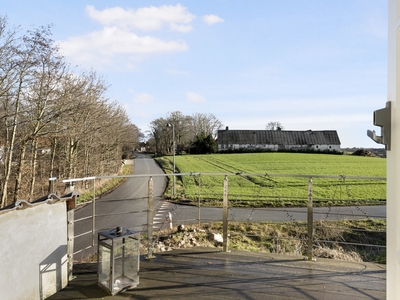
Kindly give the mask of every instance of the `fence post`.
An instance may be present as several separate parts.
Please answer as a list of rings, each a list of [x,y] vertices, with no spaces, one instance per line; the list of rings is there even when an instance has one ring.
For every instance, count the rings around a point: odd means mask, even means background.
[[[66,200],[67,214],[67,261],[68,277],[68,281],[74,280],[73,279],[73,264],[74,242],[74,210],[76,206],[76,195],[72,195],[71,198],[70,198]]]
[[[95,245],[95,210],[95,196],[96,198],[95,189],[95,177],[93,180],[93,192],[92,209],[92,247],[96,246]]]
[[[223,201],[223,250],[224,252],[228,252],[228,178],[226,175],[224,181]]]
[[[200,192],[201,180],[201,176],[199,173],[198,189],[198,226],[200,229],[201,217],[200,201]]]
[[[148,200],[147,221],[147,230],[148,246],[148,250],[147,259],[149,259],[153,258],[152,250],[152,246],[153,222],[153,182],[152,177],[150,177],[148,183]]]
[[[308,213],[307,217],[308,235],[308,261],[312,261],[313,259],[313,208],[313,195],[312,186],[313,188],[312,181],[312,177],[309,178],[308,191]]]

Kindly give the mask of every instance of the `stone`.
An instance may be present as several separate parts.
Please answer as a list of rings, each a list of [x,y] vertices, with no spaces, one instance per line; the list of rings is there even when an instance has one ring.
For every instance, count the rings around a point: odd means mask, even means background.
[[[223,243],[223,238],[221,234],[217,233],[211,233],[210,231],[209,236],[209,240],[215,242],[219,243]]]

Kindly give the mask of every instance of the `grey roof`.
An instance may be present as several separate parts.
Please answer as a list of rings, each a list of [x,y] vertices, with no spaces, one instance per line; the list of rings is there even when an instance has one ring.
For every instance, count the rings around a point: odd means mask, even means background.
[[[274,130],[218,130],[218,144],[257,144],[280,145],[340,145],[339,137],[336,130],[313,131],[309,130],[305,131],[296,131]]]

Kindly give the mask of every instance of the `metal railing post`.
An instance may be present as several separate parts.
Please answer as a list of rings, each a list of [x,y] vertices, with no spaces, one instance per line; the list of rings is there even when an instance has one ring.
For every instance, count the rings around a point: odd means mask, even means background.
[[[224,181],[223,200],[223,250],[224,252],[228,252],[228,178],[226,175]]]
[[[308,186],[308,208],[307,217],[308,237],[308,261],[312,261],[313,259],[313,193],[312,189],[313,187],[312,183],[312,179],[310,176]]]
[[[92,209],[92,247],[96,246],[95,245],[95,210],[95,195],[96,197],[95,190],[95,177],[93,180],[93,192]]]
[[[148,200],[147,221],[147,230],[148,246],[148,250],[147,259],[149,259],[153,258],[152,250],[153,246],[152,244],[153,240],[152,238],[153,230],[153,182],[152,177],[150,177],[148,183]]]
[[[69,281],[73,280],[73,264],[74,242],[74,210],[76,206],[76,197],[77,196],[73,195],[70,199],[66,200],[67,214],[67,261],[68,277],[68,281]]]
[[[200,201],[200,191],[201,177],[199,173],[198,193],[198,226],[200,229],[201,217]]]

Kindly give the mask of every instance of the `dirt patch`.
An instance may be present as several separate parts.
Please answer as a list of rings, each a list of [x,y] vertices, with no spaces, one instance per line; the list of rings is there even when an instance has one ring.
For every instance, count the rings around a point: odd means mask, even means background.
[[[364,149],[360,149],[356,151],[351,154],[357,156],[376,157],[380,157],[380,156],[368,150]]]

